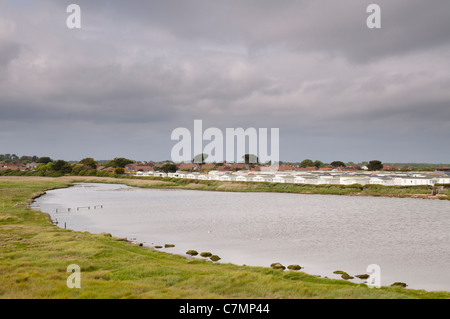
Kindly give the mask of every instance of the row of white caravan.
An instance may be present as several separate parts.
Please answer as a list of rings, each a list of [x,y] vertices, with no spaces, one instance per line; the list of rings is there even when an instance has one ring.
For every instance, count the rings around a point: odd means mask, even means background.
[[[292,183],[300,184],[327,185],[347,185],[358,184],[362,185],[373,184],[389,186],[412,186],[423,185],[450,184],[450,176],[420,176],[422,175],[396,177],[386,176],[374,176],[368,175],[364,176],[334,175],[306,175],[282,174],[211,174],[184,172],[167,173],[159,172],[139,172],[134,176],[152,176],[178,178],[205,180],[231,181],[250,182]]]

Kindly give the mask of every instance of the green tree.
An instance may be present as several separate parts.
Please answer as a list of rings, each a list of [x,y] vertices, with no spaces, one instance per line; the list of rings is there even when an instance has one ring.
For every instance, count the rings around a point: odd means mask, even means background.
[[[120,167],[125,168],[126,165],[134,163],[135,162],[129,159],[123,158],[114,158],[114,159],[110,161],[105,164],[105,167],[113,167],[115,168]]]
[[[383,169],[383,165],[381,161],[377,160],[376,160],[369,161],[369,164],[367,166],[369,170],[374,171]]]
[[[19,160],[23,163],[27,162],[31,162],[32,161],[32,157],[30,156],[21,156]]]
[[[345,163],[341,161],[334,161],[330,164],[333,168],[342,167],[346,167]]]
[[[163,173],[176,172],[177,170],[177,166],[175,164],[171,163],[167,163],[165,164],[160,167],[160,171],[165,172]]]
[[[318,167],[316,168],[321,168],[325,166],[324,163],[319,160],[315,160],[317,161],[314,161],[313,166]]]
[[[88,167],[92,169],[96,169],[97,168],[97,164],[95,160],[92,158],[88,158],[90,157],[82,159],[79,163],[84,165],[84,166]]]
[[[313,161],[310,159],[306,159],[304,160],[300,163],[300,167],[303,168],[315,166]]]
[[[79,175],[80,173],[84,168],[83,166],[75,164],[72,164],[71,167],[72,168],[71,173],[74,175]]]
[[[41,157],[37,159],[36,163],[40,163],[45,164],[52,162],[52,159],[49,157]]]
[[[67,162],[63,160],[59,160],[55,162],[54,161],[52,168],[52,170],[63,173],[63,174],[70,173],[71,173],[72,169],[70,164]]]
[[[41,163],[37,166],[37,170],[43,173],[54,170],[53,168],[54,164],[53,162],[49,162],[47,163]]]

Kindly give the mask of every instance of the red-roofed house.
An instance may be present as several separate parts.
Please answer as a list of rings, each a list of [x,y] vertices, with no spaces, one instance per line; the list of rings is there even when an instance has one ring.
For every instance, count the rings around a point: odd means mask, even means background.
[[[295,166],[291,165],[281,165],[278,167],[278,171],[293,171],[297,169]]]
[[[221,171],[229,171],[231,170],[229,166],[225,165],[222,165],[216,168],[218,169],[216,170]]]
[[[152,166],[144,165],[137,165],[136,168],[136,172],[145,172],[154,171],[154,168]]]
[[[200,169],[205,170],[210,170],[214,168],[215,166],[215,164],[211,163],[206,163],[200,167],[202,168]]]
[[[199,165],[195,163],[181,163],[178,165],[178,169],[181,170],[185,169],[190,170],[197,170],[199,169]]]

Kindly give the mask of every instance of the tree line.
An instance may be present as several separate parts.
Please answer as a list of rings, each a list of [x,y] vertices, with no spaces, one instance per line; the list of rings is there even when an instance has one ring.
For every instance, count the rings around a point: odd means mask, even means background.
[[[115,177],[125,173],[125,166],[135,162],[125,158],[115,158],[101,165],[105,168],[113,168],[109,170],[98,170],[99,163],[92,158],[85,158],[80,161],[75,163],[62,160],[54,160],[49,157],[25,156],[19,157],[14,154],[5,154],[0,156],[0,162],[4,164],[25,165],[29,163],[37,163],[36,169],[24,171],[7,169],[0,171],[0,175],[15,175],[38,176],[42,176],[57,177],[65,175],[91,176],[110,177]]]
[[[25,155],[21,156],[14,154],[0,154],[0,164],[21,164],[38,163],[36,170],[31,172],[25,172],[28,174],[38,174],[46,176],[58,176],[68,174],[72,175],[101,176],[113,176],[125,173],[125,166],[136,161],[121,157],[106,161],[99,162],[90,157],[85,158],[78,162],[70,162],[63,160],[55,160],[46,156],[42,157]],[[383,170],[384,164],[378,160],[373,160],[356,164],[352,162],[345,162],[337,160],[330,163],[325,163],[319,160],[306,159],[296,163],[279,161],[279,165],[293,165],[300,168],[339,168],[352,167],[358,169],[366,169],[372,171]],[[163,166],[155,167],[155,169],[164,172],[173,172],[177,170],[177,165],[171,161],[162,161]],[[247,154],[243,156],[243,163],[253,165],[251,166],[260,165],[258,157],[252,154]],[[197,155],[192,159],[192,163],[205,164],[208,155],[203,153]],[[99,164],[106,168],[113,168],[106,171],[96,170]],[[0,174],[18,174],[20,173],[1,170]],[[426,163],[421,163],[420,169],[426,169]],[[429,169],[432,170],[434,166],[430,164]],[[410,163],[411,166],[415,163]],[[403,169],[400,166],[399,170]]]

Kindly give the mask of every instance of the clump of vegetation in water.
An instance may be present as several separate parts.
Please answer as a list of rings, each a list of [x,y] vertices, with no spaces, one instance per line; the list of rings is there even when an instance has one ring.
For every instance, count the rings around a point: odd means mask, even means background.
[[[297,264],[293,265],[289,265],[287,268],[291,270],[300,270],[302,267],[300,265],[296,265]]]
[[[273,263],[269,266],[273,269],[278,269],[285,270],[286,268],[286,267],[279,263]]]
[[[176,246],[173,244],[165,244],[166,245],[163,247],[167,248],[171,248]]]
[[[345,280],[353,279],[355,277],[348,275],[350,274],[345,273],[343,274],[342,274],[341,278]]]
[[[194,256],[198,255],[198,252],[195,250],[189,250],[185,253],[192,256]]]
[[[208,252],[203,252],[199,254],[201,255],[200,256],[207,258],[207,257],[211,257],[212,255],[212,253]]]
[[[159,246],[154,246],[154,248],[159,249],[163,247],[161,246],[157,245]]]
[[[352,279],[355,277],[349,275],[349,274],[344,271],[340,270],[337,270],[332,273],[341,275],[341,278],[345,280]]]
[[[362,280],[368,279],[370,276],[367,274],[363,274],[359,275],[356,275],[354,276]]]
[[[209,258],[214,262],[215,262],[221,259],[220,257],[216,255],[213,255]]]
[[[407,284],[402,282],[396,282],[392,284],[391,287],[397,287],[406,288],[407,286]]]

